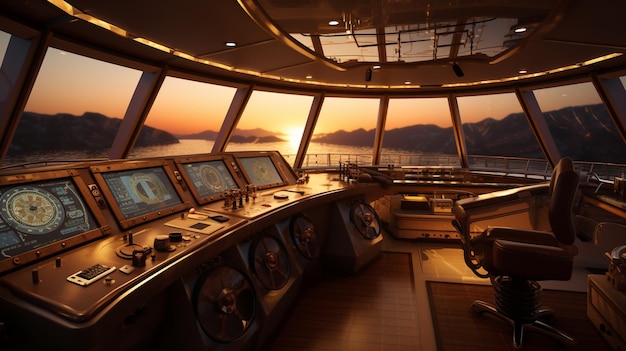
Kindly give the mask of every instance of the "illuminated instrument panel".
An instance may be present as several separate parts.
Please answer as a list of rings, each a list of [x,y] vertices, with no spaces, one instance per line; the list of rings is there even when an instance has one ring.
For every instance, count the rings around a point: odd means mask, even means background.
[[[263,344],[297,297],[303,275],[317,273],[325,254],[322,249],[326,236],[317,234],[316,227],[328,232],[332,203],[351,196],[375,195],[378,184],[346,184],[326,174],[314,174],[300,179],[278,152],[246,152],[202,155],[176,158],[85,163],[68,170],[55,170],[0,176],[0,294],[0,321],[16,332],[9,338],[0,339],[0,348],[23,346],[66,350],[81,342],[89,349],[123,349],[152,346],[163,329],[186,336],[184,346],[173,340],[158,342],[158,347],[177,347],[214,350],[239,350]],[[43,333],[36,338],[27,338],[34,325]]]
[[[237,188],[238,186],[222,161],[217,160],[215,161],[185,164],[185,169],[190,179],[193,179],[193,185],[198,191],[199,196],[203,198],[209,196],[214,196],[219,195],[228,190]]]
[[[187,207],[182,198],[182,190],[175,180],[173,172],[170,167],[162,162],[142,162],[111,164],[103,166],[92,166],[91,170],[105,197],[112,206],[111,207],[122,228],[127,228],[175,213]]]
[[[253,156],[251,157],[243,157],[239,158],[243,168],[251,183],[261,187],[274,184],[281,184],[284,182],[282,178],[279,174],[274,164],[269,156]]]
[[[3,177],[2,182],[7,185],[0,186],[0,273],[36,259],[40,256],[73,246],[104,234],[96,218],[76,184],[80,180],[65,172],[45,172],[33,176],[30,182],[24,183],[17,183],[21,178]],[[39,254],[28,254],[37,250]]]
[[[236,189],[240,189],[245,185],[234,159],[231,155],[206,155],[204,156],[186,157],[177,159],[176,163],[182,177],[189,186],[189,189],[197,203],[203,204],[215,201],[224,198],[226,194]]]

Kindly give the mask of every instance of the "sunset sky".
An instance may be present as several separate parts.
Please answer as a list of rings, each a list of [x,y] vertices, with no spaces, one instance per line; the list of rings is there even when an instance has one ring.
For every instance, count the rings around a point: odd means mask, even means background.
[[[50,48],[47,54],[25,110],[40,113],[52,114],[60,112],[81,115],[86,112],[98,112],[110,117],[122,118],[125,112],[142,72]],[[186,134],[209,130],[218,131],[235,92],[235,88],[190,81],[171,77],[167,77],[147,119],[146,125],[166,130],[175,134]],[[237,128],[242,129],[261,128],[282,134],[301,133],[313,100],[311,96],[271,93],[255,91],[252,96]],[[326,97],[315,132],[325,133],[341,130],[370,129],[375,128],[378,111],[378,99],[351,99]],[[386,130],[416,124],[433,124],[448,128],[451,124],[446,98],[423,99],[391,99]],[[473,122],[489,117],[498,119],[521,110],[513,93],[476,97],[462,97],[458,99],[463,122]],[[542,110],[546,111],[572,105],[582,105],[600,102],[590,82],[569,87],[535,91]],[[0,38],[0,52],[3,58],[7,43],[7,36],[3,34]]]

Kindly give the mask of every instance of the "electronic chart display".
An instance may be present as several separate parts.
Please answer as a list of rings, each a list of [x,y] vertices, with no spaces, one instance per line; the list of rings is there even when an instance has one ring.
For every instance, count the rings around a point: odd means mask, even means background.
[[[121,226],[126,228],[182,210],[186,207],[169,174],[164,165],[156,165],[139,168],[123,169],[126,164],[120,164],[115,171],[104,167],[92,167],[92,171],[101,188],[103,194],[108,201]]]
[[[189,162],[183,161],[178,164],[198,203],[205,203],[214,200],[221,199],[227,191],[240,188],[241,186],[237,184],[229,168],[223,159],[218,159]]]
[[[75,178],[66,173],[59,177],[59,172],[33,175],[34,182],[6,184],[12,181],[5,176],[0,182],[5,185],[0,186],[0,272],[10,269],[14,266],[57,252],[103,234],[99,224],[94,214],[88,205],[86,199],[93,201],[87,194],[80,191]],[[39,254],[26,254],[35,250]]]
[[[281,176],[269,155],[261,155],[263,156],[241,157],[237,160],[241,163],[241,166],[251,183],[256,185],[260,188],[265,188],[282,185],[286,184],[286,183]]]

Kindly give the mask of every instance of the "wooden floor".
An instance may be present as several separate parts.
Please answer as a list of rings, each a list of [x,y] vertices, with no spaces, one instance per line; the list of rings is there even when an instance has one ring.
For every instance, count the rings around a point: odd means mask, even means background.
[[[355,277],[348,276],[330,277],[306,290],[277,335],[271,341],[267,349],[272,351],[293,350],[340,350],[344,351],[359,350],[390,350],[395,351],[406,350],[437,351],[437,345],[427,290],[427,281],[436,281],[471,284],[489,285],[489,281],[475,276],[465,265],[462,252],[457,242],[439,242],[396,240],[387,234],[383,243],[383,254]],[[576,268],[571,280],[566,282],[541,282],[544,288],[570,291],[585,292],[588,270]]]
[[[340,276],[332,277],[311,288],[304,295],[272,347],[273,351],[290,350],[360,350],[364,351],[375,350],[417,350],[419,345],[416,331],[418,326],[415,289],[411,257],[410,253],[396,253],[384,252],[364,269],[358,276]]]

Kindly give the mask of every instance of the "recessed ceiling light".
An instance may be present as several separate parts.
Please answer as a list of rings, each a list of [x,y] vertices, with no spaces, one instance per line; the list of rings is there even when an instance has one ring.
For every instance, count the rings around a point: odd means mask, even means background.
[[[312,75],[308,75],[307,74],[306,79],[311,79],[314,77]]]
[[[528,29],[525,27],[521,27],[517,28],[513,31],[516,33],[522,33],[526,31]]]
[[[525,69],[521,69],[517,72],[520,74],[525,74],[529,72]]]
[[[371,67],[374,69],[379,69],[382,67],[379,65],[375,65]]]
[[[339,23],[339,21],[335,20],[331,20],[327,23],[331,26],[337,26]]]
[[[228,47],[235,47],[237,44],[234,42],[227,42],[224,44]]]
[[[406,85],[410,85],[411,83],[411,81],[405,81],[404,84]]]

